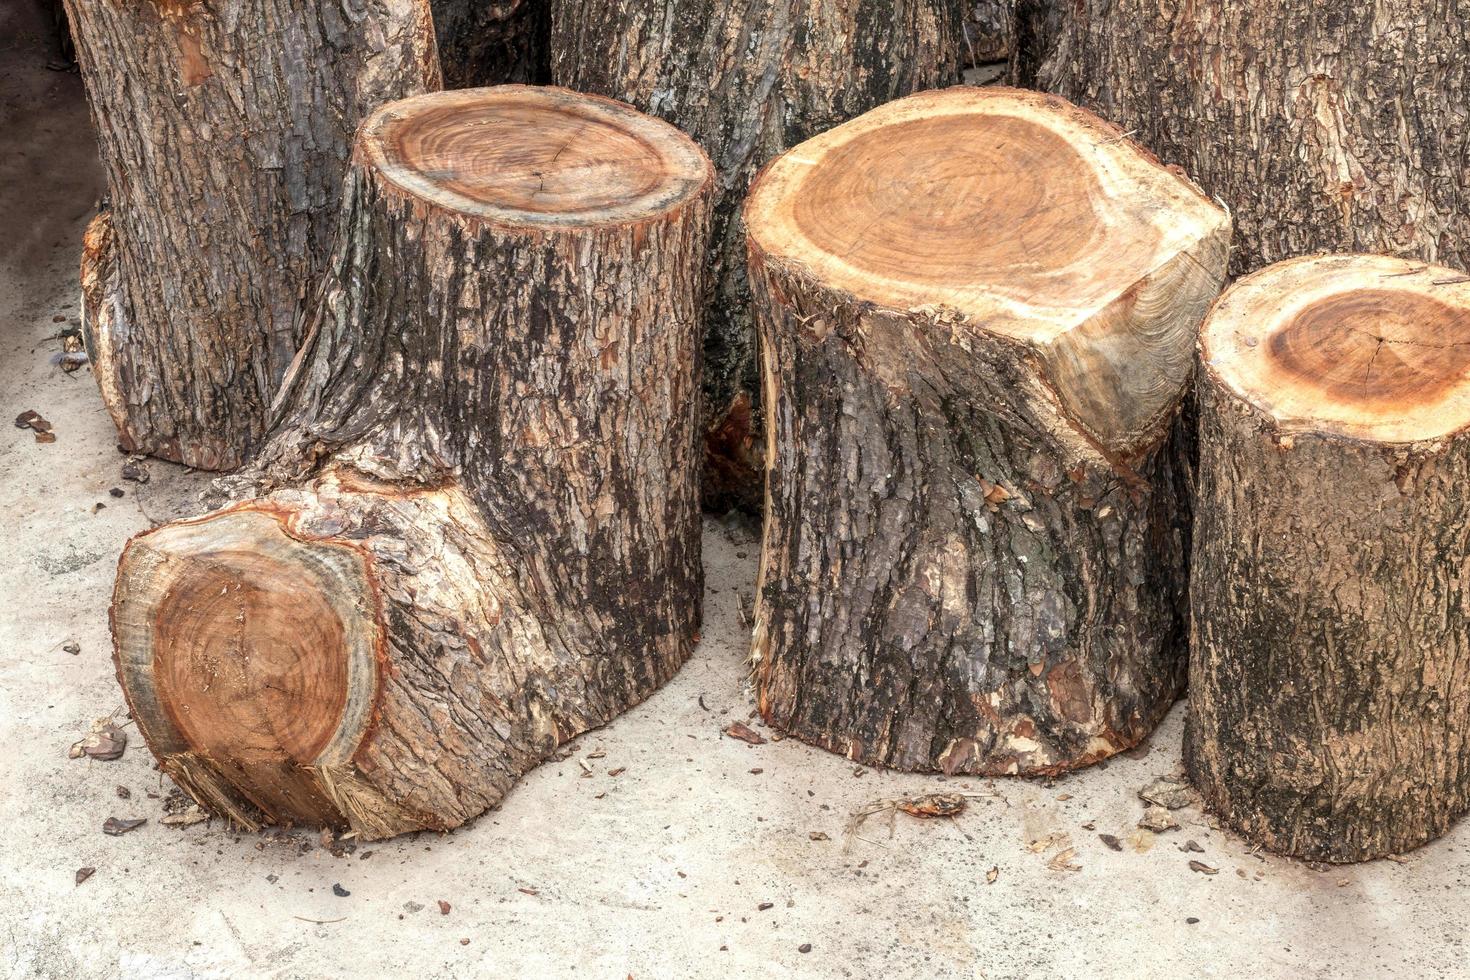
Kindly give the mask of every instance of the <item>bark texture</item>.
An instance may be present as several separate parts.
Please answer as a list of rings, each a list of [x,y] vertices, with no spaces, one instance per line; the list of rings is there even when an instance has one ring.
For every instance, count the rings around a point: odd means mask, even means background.
[[[427,0],[388,0],[384,4],[282,3],[275,0],[136,0],[90,3],[69,0],[67,5],[110,187],[111,255],[88,260],[113,270],[112,284],[85,307],[94,363],[109,365],[100,385],[124,447],[210,470],[239,467],[259,445],[271,398],[296,348],[300,300],[326,264],[353,133],[364,116],[382,102],[440,86]]]
[[[1138,743],[1177,697],[1185,669],[1183,485],[1167,440],[1190,369],[1195,328],[1224,276],[1227,218],[1100,121],[1035,95],[988,89],[952,89],[897,102],[792,150],[769,167],[749,197],[750,272],[760,324],[768,423],[767,509],[753,651],[760,710],[773,726],[864,763],[969,774],[1054,773],[1091,763]],[[1163,251],[1134,254],[1132,222],[1144,213],[1190,230]],[[1085,189],[1093,159],[1144,182],[1115,187],[1119,213]],[[1101,270],[1114,281],[1092,283],[1084,270]],[[931,279],[936,268],[955,277],[952,286]],[[1049,331],[1048,309],[1067,308]]]
[[[708,431],[705,500],[712,509],[760,507],[760,470],[758,370],[744,259],[744,232],[739,210],[750,181],[761,166],[788,147],[878,105],[921,89],[957,82],[963,57],[962,4],[957,0],[738,0],[553,0],[552,73],[557,84],[622,99],[681,128],[704,146],[718,169],[719,181],[711,255],[714,283],[705,342],[705,420]]]
[[[1463,387],[1464,339],[1447,343],[1404,334],[1431,319],[1423,309],[1399,322],[1381,296],[1362,294],[1356,319],[1335,302],[1328,321],[1301,316],[1278,331],[1273,311],[1292,301],[1282,282],[1251,278],[1234,288],[1212,315],[1200,381],[1199,480],[1192,572],[1192,652],[1185,763],[1207,806],[1256,846],[1312,860],[1346,863],[1400,853],[1438,837],[1470,804],[1470,641],[1464,625],[1470,603],[1463,572],[1470,554],[1470,510],[1463,490],[1470,478],[1469,415],[1460,404],[1458,425],[1422,428],[1417,435],[1350,429],[1345,421],[1269,407],[1291,401],[1293,386],[1304,388],[1303,403],[1348,402],[1395,426],[1441,396],[1447,375]],[[1377,263],[1367,271],[1344,269],[1351,288],[1415,282],[1421,293],[1455,304],[1458,338],[1470,327],[1470,293],[1463,287],[1433,287],[1431,281],[1456,277],[1449,270]],[[1276,361],[1329,346],[1333,354],[1311,370],[1282,375],[1260,388],[1227,351],[1237,329]],[[1359,327],[1376,335],[1355,341]]]
[[[1463,163],[1470,154],[1470,129],[1463,110],[1470,88],[1465,50],[1470,43],[1470,18],[1455,0],[1388,0],[1371,4],[1319,3],[1312,0],[1219,0],[1210,4],[1179,0],[1021,0],[1015,54],[1020,81],[1070,98],[1118,124],[1167,162],[1180,165],[1233,211],[1239,233],[1231,271],[1238,274],[1293,256],[1322,251],[1355,250],[1411,256],[1461,267],[1470,266],[1470,186]]]
[[[456,89],[510,83],[542,84],[550,80],[549,58],[550,0],[431,0],[439,54],[446,88]]]
[[[507,87],[432,95],[387,106],[367,123],[347,182],[340,241],[305,344],[285,385],[270,441],[250,472],[221,482],[242,501],[214,514],[136,538],[123,558],[113,614],[120,672],[134,707],[169,699],[169,710],[134,715],[166,768],[203,801],[241,820],[346,825],[369,837],[457,825],[496,802],[516,779],[566,740],[643,700],[676,671],[697,642],[702,584],[698,495],[698,343],[712,180],[710,163],[687,137],[622,105],[558,90]],[[346,655],[348,677],[379,678],[356,686],[325,717],[343,719],[330,739],[269,740],[264,777],[226,747],[257,737],[238,707],[207,737],[159,721],[196,699],[160,697],[157,677],[179,673],[183,691],[204,690],[214,647],[229,647],[232,621],[256,649],[300,623],[334,618],[303,613],[296,595],[345,606],[325,650],[379,650]],[[182,631],[164,613],[218,584],[228,598],[253,590],[263,595],[237,613],[233,604]],[[235,681],[229,705],[259,703],[261,717],[281,715],[267,664]],[[639,197],[607,202],[625,175]],[[319,688],[340,701],[340,670]],[[330,652],[303,661],[325,675]],[[194,654],[189,635],[213,646]],[[648,146],[666,169],[649,169]]]

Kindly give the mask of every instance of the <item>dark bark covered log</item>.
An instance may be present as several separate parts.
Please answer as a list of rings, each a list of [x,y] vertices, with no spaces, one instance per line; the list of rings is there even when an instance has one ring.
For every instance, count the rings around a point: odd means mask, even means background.
[[[439,77],[427,0],[394,0],[369,6],[255,0],[69,2],[68,7],[110,187],[110,235],[93,228],[83,273],[105,268],[105,288],[88,290],[84,316],[99,385],[124,447],[207,469],[231,469],[247,461],[265,429],[268,405],[296,348],[300,299],[326,266],[352,136],[364,115],[383,101],[437,88]]]
[[[760,708],[772,725],[861,762],[952,773],[1053,773],[1090,763],[1138,743],[1177,696],[1184,675],[1184,547],[1169,430],[1192,366],[1196,328],[1224,277],[1229,217],[1107,124],[1056,99],[1013,90],[955,88],[899,100],[796,147],[766,168],[747,202],[752,283],[760,317],[769,436],[768,503],[753,651]]]
[[[550,0],[431,0],[434,22],[445,86],[452,89],[511,83],[541,84],[550,80],[549,56]]]
[[[1311,0],[1218,0],[1209,4],[1171,0],[1022,0],[1017,57],[1038,86],[1077,101],[1116,123],[1167,162],[1181,165],[1211,194],[1230,206],[1239,228],[1231,271],[1239,273],[1305,253],[1350,249],[1415,256],[1460,266],[1470,265],[1470,183],[1463,176],[1470,140],[1463,107],[1470,92],[1470,17],[1452,0],[1389,0],[1372,4],[1322,3]]]
[[[884,102],[923,89],[958,81],[963,49],[960,0],[743,0],[733,3],[703,0],[553,0],[552,71],[556,83],[625,100],[691,134],[708,151],[720,174],[711,257],[715,279],[705,340],[706,504],[712,509],[760,509],[759,442],[758,370],[744,259],[744,231],[738,214],[748,185],[758,168],[784,149]]]
[[[1470,643],[1465,626],[1470,597],[1463,573],[1470,559],[1470,382],[1470,287],[1452,270],[1378,256],[1334,256],[1280,263],[1239,282],[1220,300],[1203,330],[1200,390],[1200,470],[1192,580],[1193,640],[1186,764],[1208,807],[1253,843],[1278,852],[1324,861],[1359,861],[1412,849],[1440,835],[1470,804]]]
[[[166,769],[199,799],[243,822],[290,821],[349,826],[366,837],[458,825],[498,801],[515,779],[568,739],[643,700],[682,665],[697,639],[702,582],[698,496],[698,342],[713,169],[698,147],[680,133],[621,104],[558,90],[513,86],[429,95],[385,106],[364,125],[347,185],[340,243],[307,341],[287,381],[272,438],[251,471],[221,482],[247,499],[212,514],[136,537],[121,560],[113,617],[120,675],[143,733]]]

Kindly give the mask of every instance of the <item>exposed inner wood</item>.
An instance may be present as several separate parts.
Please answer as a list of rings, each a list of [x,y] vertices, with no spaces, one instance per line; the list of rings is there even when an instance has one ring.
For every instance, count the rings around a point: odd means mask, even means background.
[[[364,126],[358,150],[386,180],[451,210],[507,222],[581,225],[634,221],[668,210],[698,191],[708,179],[710,164],[686,139],[673,139],[665,126],[621,103],[553,88],[502,86],[496,88],[443,92],[395,103],[377,112]]]
[[[1380,442],[1413,442],[1446,436],[1470,425],[1470,286],[1461,272],[1396,258],[1364,255],[1311,257],[1278,264],[1240,281],[1218,304],[1202,336],[1202,352],[1209,370],[1234,392],[1270,415],[1283,430],[1315,430]]]
[[[1169,439],[1193,363],[1199,323],[1223,282],[1230,229],[1229,216],[1106,124],[1058,100],[1023,92],[953,89],[910,96],[796,147],[768,167],[748,197],[750,279],[760,323],[768,439],[767,508],[751,654],[760,711],[773,726],[867,764],[971,774],[1053,774],[1093,763],[1139,742],[1172,704],[1182,685],[1187,508],[1181,457]]]
[[[1229,216],[1107,123],[1056,98],[1012,89],[957,87],[894,101],[808,141],[770,164],[749,198],[746,215],[754,246],[767,255],[800,264],[826,284],[877,306],[900,311],[917,307],[953,309],[966,333],[990,333],[1034,345],[1072,422],[1106,453],[1126,456],[1147,445],[1176,403],[1193,362],[1194,330],[1205,309],[1180,307],[1180,297],[1204,303],[1212,291],[1193,289],[1195,283],[1222,277]]]

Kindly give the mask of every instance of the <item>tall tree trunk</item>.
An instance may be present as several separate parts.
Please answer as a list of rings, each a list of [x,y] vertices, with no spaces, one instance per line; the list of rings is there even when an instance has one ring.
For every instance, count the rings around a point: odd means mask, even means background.
[[[252,471],[221,481],[246,499],[211,515],[153,530],[131,541],[120,566],[112,619],[120,674],[140,727],[165,769],[205,803],[240,820],[348,825],[366,837],[458,825],[497,801],[517,778],[568,739],[643,700],[683,664],[698,637],[702,580],[698,496],[698,342],[713,169],[698,147],[680,133],[621,104],[559,90],[512,86],[433,94],[385,106],[365,124],[347,184],[340,242],[305,346],[286,383],[273,435]]]
[[[751,425],[759,425],[757,360],[744,263],[744,230],[738,215],[748,184],[762,165],[788,147],[878,105],[918,90],[958,81],[963,49],[960,0],[738,0],[553,0],[552,71],[556,83],[625,100],[688,131],[710,154],[720,174],[712,253],[715,279],[705,343],[706,504],[715,510],[737,505],[753,511],[760,507],[760,448]]]
[[[1464,622],[1470,599],[1464,572],[1470,560],[1470,382],[1465,381],[1470,359],[1470,287],[1452,270],[1380,256],[1335,256],[1283,262],[1241,281],[1221,299],[1203,330],[1200,417],[1200,481],[1193,566],[1193,639],[1185,762],[1208,807],[1257,846],[1319,861],[1358,861],[1409,850],[1441,834],[1470,804],[1470,645]]]
[[[1463,107],[1470,96],[1470,17],[1452,0],[1386,0],[1372,4],[1318,3],[1311,0],[1219,0],[1208,4],[1177,0],[1022,0],[1017,55],[1022,81],[1075,100],[1113,121],[1166,161],[1183,166],[1205,189],[1232,209],[1239,233],[1231,270],[1238,273],[1293,256],[1321,251],[1358,250],[1412,256],[1462,267],[1470,266],[1470,183],[1463,174],[1470,143]]]
[[[952,773],[1053,773],[1093,762],[1138,743],[1177,697],[1184,673],[1184,542],[1170,429],[1192,367],[1196,327],[1224,277],[1229,217],[1109,125],[1056,99],[1009,89],[954,88],[894,102],[796,147],[766,168],[747,202],[751,279],[760,318],[768,424],[768,500],[753,651],[760,710],[778,728],[864,763]]]
[[[512,83],[542,84],[550,80],[549,60],[550,0],[431,0],[438,47],[446,87],[453,89]]]
[[[107,269],[108,289],[88,291],[85,318],[100,387],[124,447],[210,470],[237,468],[258,448],[271,398],[297,347],[299,302],[326,266],[352,136],[364,115],[384,101],[439,87],[439,73],[427,0],[391,0],[373,5],[265,0],[137,0],[91,3],[67,0],[110,189],[110,234],[98,226],[89,237],[113,255],[88,249],[84,271]]]

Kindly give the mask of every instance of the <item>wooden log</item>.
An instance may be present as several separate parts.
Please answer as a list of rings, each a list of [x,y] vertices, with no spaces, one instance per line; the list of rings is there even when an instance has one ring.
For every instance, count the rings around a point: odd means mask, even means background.
[[[772,726],[863,763],[951,773],[1054,773],[1093,762],[1138,743],[1177,696],[1184,676],[1184,540],[1169,432],[1192,368],[1195,331],[1225,272],[1229,217],[1113,127],[1057,99],[1008,89],[952,88],[898,100],[794,148],[763,171],[746,203],[752,282],[760,317],[768,423],[768,502],[753,648],[760,709]]]
[[[1463,55],[1470,42],[1470,21],[1452,0],[1385,0],[1371,4],[1322,3],[1311,0],[1213,0],[1209,3],[1160,3],[1155,0],[1019,0],[1016,47],[1020,82],[1061,95],[1111,119],[1169,163],[1180,165],[1232,210],[1238,228],[1231,273],[1240,274],[1279,260],[1320,251],[1354,250],[1405,255],[1462,267],[1470,266],[1470,183],[1463,179],[1465,101],[1470,91],[1470,67]]]
[[[704,352],[706,446],[705,503],[720,512],[733,506],[757,513],[761,505],[761,454],[758,367],[745,273],[745,234],[739,215],[747,186],[761,166],[786,148],[889,100],[923,89],[958,82],[962,55],[961,4],[954,0],[754,0],[733,4],[713,0],[552,0],[552,75],[556,84],[623,99],[692,135],[710,154],[720,174],[712,249],[714,280]]]
[[[1208,807],[1254,845],[1318,861],[1361,861],[1414,848],[1440,835],[1470,804],[1470,641],[1465,619],[1470,603],[1462,572],[1470,560],[1470,435],[1470,279],[1458,272],[1386,256],[1318,256],[1274,265],[1235,284],[1212,311],[1201,336],[1200,481],[1193,554],[1190,693],[1185,762]]]
[[[547,0],[431,0],[435,30],[445,86],[454,89],[510,83],[542,84],[550,80],[549,57],[550,8]]]
[[[270,442],[249,474],[225,480],[243,499],[206,517],[165,526],[133,539],[122,558],[112,612],[119,674],[141,731],[166,770],[203,803],[245,824],[297,822],[353,828],[364,838],[457,826],[496,802],[517,778],[568,739],[645,699],[686,660],[698,636],[702,582],[698,493],[698,344],[713,169],[697,146],[677,131],[622,104],[559,90],[509,86],[429,95],[386,105],[363,125],[345,194],[342,235],[306,344],[287,381]]]
[[[259,445],[271,399],[297,347],[300,299],[320,275],[331,250],[342,180],[355,128],[381,102],[440,86],[427,0],[389,0],[354,13],[333,2],[282,4],[270,0],[67,2],[109,186],[110,230],[94,226],[84,260],[86,334],[98,382],[123,447],[208,470],[240,466]]]

